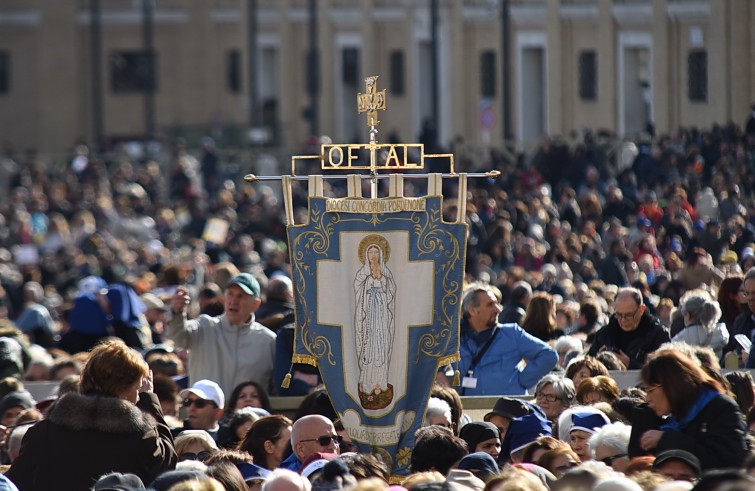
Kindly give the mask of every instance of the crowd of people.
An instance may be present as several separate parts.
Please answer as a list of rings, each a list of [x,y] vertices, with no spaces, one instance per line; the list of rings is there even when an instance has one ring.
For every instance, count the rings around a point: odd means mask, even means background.
[[[48,166],[7,153],[0,167],[0,399],[0,423],[4,428],[0,489],[212,489],[242,490],[379,489],[547,489],[644,490],[755,488],[755,460],[750,435],[755,429],[755,389],[747,368],[755,368],[755,199],[755,136],[731,124],[617,145],[608,135],[586,131],[567,142],[546,138],[534,153],[511,159],[496,151],[476,162],[459,141],[455,149],[463,169],[501,170],[501,176],[469,183],[467,217],[469,228],[465,291],[461,307],[459,383],[441,366],[411,456],[411,476],[395,476],[377,455],[359,453],[331,404],[315,367],[291,363],[294,328],[294,291],[287,256],[284,212],[275,187],[225,178],[217,151],[206,141],[198,158],[180,147],[167,160],[99,159],[80,147],[68,166]],[[459,396],[499,396],[481,422],[466,414]],[[294,418],[275,413],[269,396],[305,396]],[[50,396],[36,402],[23,385],[43,381],[57,383]],[[641,383],[636,387],[619,387],[611,372],[637,369]],[[443,185],[447,218],[455,215],[457,190],[450,181]],[[296,217],[306,209],[307,189],[295,189]],[[342,185],[328,180],[326,194],[342,196]],[[406,195],[422,194],[421,185],[407,184]]]

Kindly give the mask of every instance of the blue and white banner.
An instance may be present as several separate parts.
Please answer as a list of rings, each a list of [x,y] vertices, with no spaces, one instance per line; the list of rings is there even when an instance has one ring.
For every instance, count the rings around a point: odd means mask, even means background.
[[[308,224],[288,227],[295,290],[296,330],[293,362],[317,365],[329,395],[349,435],[360,451],[380,454],[395,476],[408,475],[415,430],[421,426],[430,391],[438,368],[458,360],[460,308],[466,249],[466,224],[444,222],[441,196],[382,198],[378,199],[309,197]]]

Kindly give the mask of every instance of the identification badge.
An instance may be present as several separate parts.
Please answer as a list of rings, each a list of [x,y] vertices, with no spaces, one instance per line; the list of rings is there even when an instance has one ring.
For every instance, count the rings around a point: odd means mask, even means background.
[[[467,377],[469,376],[462,378],[462,387],[465,388],[475,389],[477,386],[477,379],[473,377]]]

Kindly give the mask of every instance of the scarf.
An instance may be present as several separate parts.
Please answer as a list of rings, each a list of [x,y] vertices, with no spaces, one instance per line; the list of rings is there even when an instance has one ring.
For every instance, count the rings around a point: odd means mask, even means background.
[[[706,406],[710,401],[719,396],[719,392],[709,389],[703,392],[693,404],[685,416],[678,422],[672,415],[668,421],[660,426],[660,430],[670,430],[681,431],[685,429],[698,415]]]

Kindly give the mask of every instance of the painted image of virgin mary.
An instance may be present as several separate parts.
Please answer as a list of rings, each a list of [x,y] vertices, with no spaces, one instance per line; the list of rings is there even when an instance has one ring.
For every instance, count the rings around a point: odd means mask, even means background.
[[[371,235],[364,238],[360,244],[360,259],[363,263],[355,275],[354,286],[356,301],[355,322],[356,348],[360,373],[358,385],[361,405],[367,409],[383,409],[393,400],[393,386],[387,382],[395,327],[394,313],[395,309],[396,286],[392,273],[385,263],[390,254],[390,246],[383,237]]]

